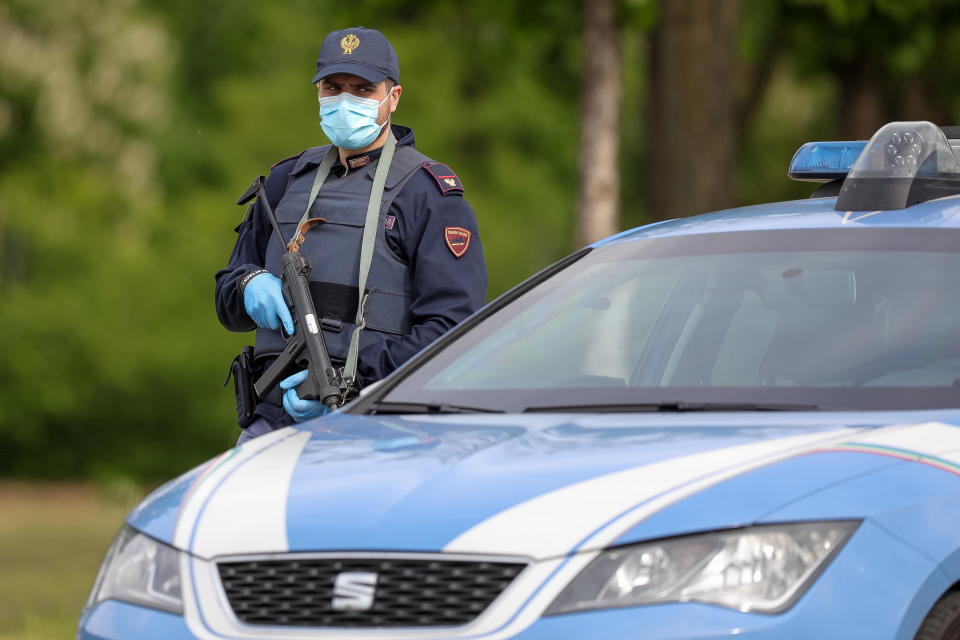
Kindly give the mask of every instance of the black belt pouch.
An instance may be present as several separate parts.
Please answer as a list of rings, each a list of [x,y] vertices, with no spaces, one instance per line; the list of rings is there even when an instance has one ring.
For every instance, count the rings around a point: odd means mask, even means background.
[[[245,345],[232,363],[230,372],[233,377],[236,399],[236,406],[239,426],[244,429],[251,424],[256,417],[254,411],[257,403],[251,371],[253,364],[254,347]]]

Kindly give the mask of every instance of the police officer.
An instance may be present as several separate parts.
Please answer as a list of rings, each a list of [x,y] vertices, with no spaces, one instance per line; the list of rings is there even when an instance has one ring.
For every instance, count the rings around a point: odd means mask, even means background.
[[[379,31],[358,27],[328,33],[320,49],[313,83],[317,86],[322,129],[333,144],[308,149],[273,165],[266,181],[266,197],[275,212],[285,245],[302,229],[300,252],[311,261],[310,288],[330,356],[336,367],[346,364],[361,302],[363,311],[355,371],[343,371],[358,388],[379,380],[482,305],[485,301],[487,276],[474,213],[464,198],[464,187],[452,170],[415,150],[413,130],[390,122],[401,96],[398,59],[392,46]],[[289,335],[295,327],[281,293],[280,247],[259,199],[236,229],[238,238],[227,266],[216,273],[216,307],[219,320],[229,331],[257,330],[251,377],[255,380],[284,348],[281,325]],[[320,402],[298,398],[295,388],[307,376],[305,371],[289,376],[261,398],[255,409],[256,419],[243,430],[238,443],[287,425],[321,415],[328,409]],[[368,209],[377,226],[370,259],[362,266],[361,251]],[[358,289],[362,270],[368,271],[363,293]]]

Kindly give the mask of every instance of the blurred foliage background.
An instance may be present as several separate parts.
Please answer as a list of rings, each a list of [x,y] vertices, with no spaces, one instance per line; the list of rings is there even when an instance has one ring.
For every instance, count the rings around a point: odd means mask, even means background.
[[[394,121],[415,128],[419,150],[454,167],[479,218],[490,278],[490,298],[575,249],[579,141],[595,123],[580,121],[584,61],[591,53],[582,31],[591,0],[550,0],[545,2],[424,0],[287,0],[269,3],[233,0],[0,0],[0,477],[91,479],[107,483],[153,482],[179,472],[232,445],[237,435],[231,390],[220,388],[231,358],[252,337],[226,332],[213,311],[213,275],[228,259],[243,210],[232,203],[254,178],[279,159],[325,142],[319,126],[312,77],[318,45],[329,30],[362,24],[383,30],[399,53],[404,94]],[[615,37],[621,54],[619,228],[725,206],[807,196],[813,188],[787,180],[785,170],[795,149],[807,140],[865,138],[885,120],[930,119],[942,124],[960,123],[960,11],[947,0],[615,0]],[[694,96],[665,54],[653,55],[658,42],[685,42],[679,27],[710,30],[707,7],[720,7],[735,28],[709,45],[730,53],[730,68],[712,77],[709,98],[684,103],[685,112],[729,136],[684,142],[651,121],[651,105],[669,90]],[[718,175],[724,187],[678,213],[670,209],[675,185],[655,199],[650,196],[667,177],[695,187]],[[715,144],[729,145],[720,167],[696,162]],[[719,117],[717,103],[733,105]],[[662,72],[650,74],[654,57]]]

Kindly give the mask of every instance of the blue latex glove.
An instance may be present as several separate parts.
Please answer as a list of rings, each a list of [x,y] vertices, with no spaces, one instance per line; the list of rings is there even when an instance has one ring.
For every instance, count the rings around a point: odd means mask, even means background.
[[[330,413],[330,409],[319,400],[306,400],[299,398],[294,388],[306,380],[308,373],[306,369],[286,378],[279,383],[280,388],[285,390],[282,401],[285,411],[294,418],[295,422],[300,422]]]
[[[283,299],[281,279],[269,273],[261,273],[250,280],[243,289],[243,298],[245,310],[259,328],[279,330],[282,323],[288,335],[292,335],[294,331],[294,324],[289,309]]]

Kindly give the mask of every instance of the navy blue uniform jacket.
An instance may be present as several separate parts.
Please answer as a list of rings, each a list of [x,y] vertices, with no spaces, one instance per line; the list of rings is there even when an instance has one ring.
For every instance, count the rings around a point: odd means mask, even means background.
[[[389,212],[395,219],[385,232],[387,245],[399,259],[409,264],[413,277],[414,295],[410,309],[411,330],[409,334],[371,344],[360,351],[357,376],[360,386],[379,380],[485,303],[487,275],[474,212],[463,196],[463,189],[448,189],[428,169],[420,169],[404,186],[392,203]],[[271,227],[258,202],[249,217],[236,228],[238,236],[228,265],[216,273],[215,301],[218,319],[230,331],[250,331],[256,327],[246,312],[238,282],[244,275],[263,266]],[[266,181],[267,198],[275,209],[286,188],[288,175],[298,155],[275,164]],[[467,251],[458,258],[445,240],[447,227],[460,227],[471,232]],[[391,125],[399,146],[414,145],[414,132],[405,126]],[[348,164],[354,166],[367,162],[363,155],[369,155],[371,163],[379,157],[380,149],[348,158]],[[328,183],[346,175],[344,166],[337,159],[327,179]],[[270,363],[257,363],[260,372]],[[307,233],[323,232],[317,228]]]

